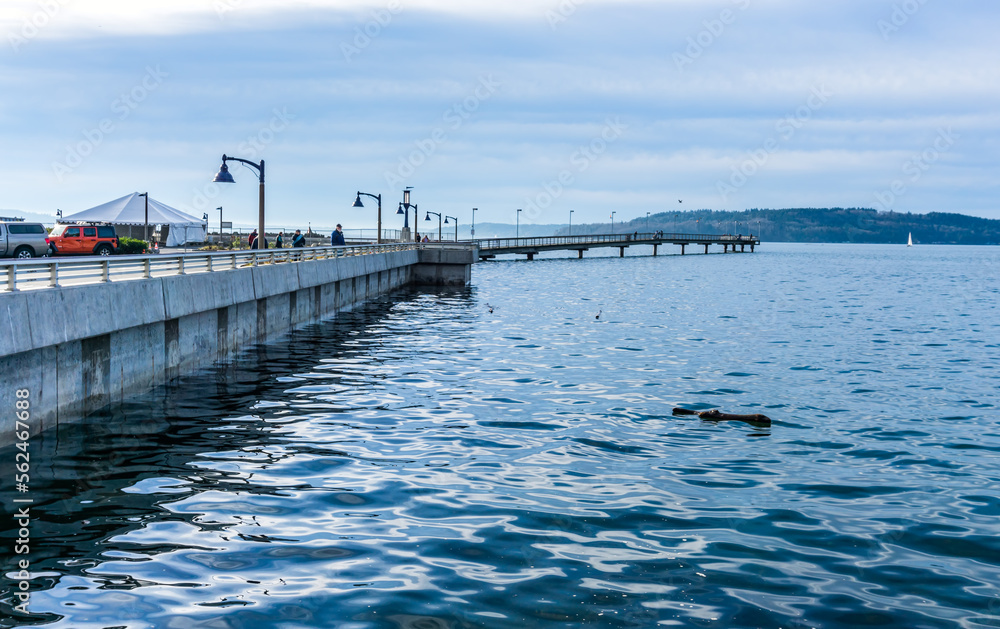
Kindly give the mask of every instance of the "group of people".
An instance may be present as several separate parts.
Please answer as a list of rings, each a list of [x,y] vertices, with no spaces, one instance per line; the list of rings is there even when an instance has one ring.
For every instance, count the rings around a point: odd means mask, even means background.
[[[249,247],[251,250],[264,249],[268,249],[268,242],[266,236],[261,238],[255,228],[249,235]],[[345,238],[341,224],[337,224],[335,230],[331,235],[331,246],[346,246]],[[297,229],[292,237],[291,243],[291,247],[296,248],[305,247],[305,236]],[[280,231],[277,236],[274,243],[275,248],[284,248],[284,232]]]
[[[255,228],[249,235],[249,247],[251,250],[264,249],[268,249],[268,242],[266,236],[259,237],[258,232]],[[291,243],[291,247],[305,247],[305,236],[301,234],[301,230],[295,230]],[[274,244],[275,248],[284,248],[284,234],[282,230],[277,236]]]

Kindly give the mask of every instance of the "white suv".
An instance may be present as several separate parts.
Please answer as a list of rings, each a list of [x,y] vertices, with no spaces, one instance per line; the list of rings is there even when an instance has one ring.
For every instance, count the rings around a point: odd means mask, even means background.
[[[18,221],[5,221],[0,221],[0,257],[30,258],[47,255],[49,245],[46,239],[47,231],[41,223],[33,223]]]

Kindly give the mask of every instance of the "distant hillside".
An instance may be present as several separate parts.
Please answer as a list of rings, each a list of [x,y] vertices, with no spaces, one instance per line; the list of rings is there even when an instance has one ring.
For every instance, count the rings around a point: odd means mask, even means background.
[[[766,241],[783,242],[869,243],[905,243],[910,232],[916,244],[958,244],[973,245],[1000,244],[1000,221],[957,214],[936,212],[927,214],[884,212],[861,208],[797,209],[752,209],[741,211],[723,211],[701,210],[682,212],[663,212],[645,217],[615,224],[615,232],[654,231],[689,233],[711,233],[754,234]],[[608,223],[573,225],[573,234],[609,233],[612,226]],[[564,228],[557,231],[558,236],[569,232]]]

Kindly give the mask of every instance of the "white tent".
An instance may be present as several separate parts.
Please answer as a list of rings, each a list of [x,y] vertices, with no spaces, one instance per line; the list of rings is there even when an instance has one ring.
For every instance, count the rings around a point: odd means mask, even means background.
[[[148,200],[148,222],[151,234],[155,225],[168,226],[165,242],[165,246],[181,246],[188,243],[201,243],[207,241],[207,221],[189,215],[155,200],[151,196]],[[135,237],[141,237],[142,227],[146,222],[146,198],[136,192],[78,213],[62,217],[59,221],[65,223],[88,222],[101,222],[124,226],[140,226]]]

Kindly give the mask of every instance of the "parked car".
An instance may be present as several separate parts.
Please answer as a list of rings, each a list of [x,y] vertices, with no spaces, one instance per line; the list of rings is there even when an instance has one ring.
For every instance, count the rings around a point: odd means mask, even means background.
[[[48,249],[48,243],[46,237],[46,228],[40,223],[33,223],[17,221],[1,221],[0,226],[0,257],[31,258],[38,256],[46,256]]]
[[[107,256],[117,253],[119,246],[119,242],[114,225],[79,225],[57,224],[48,237],[50,255],[98,255]]]

